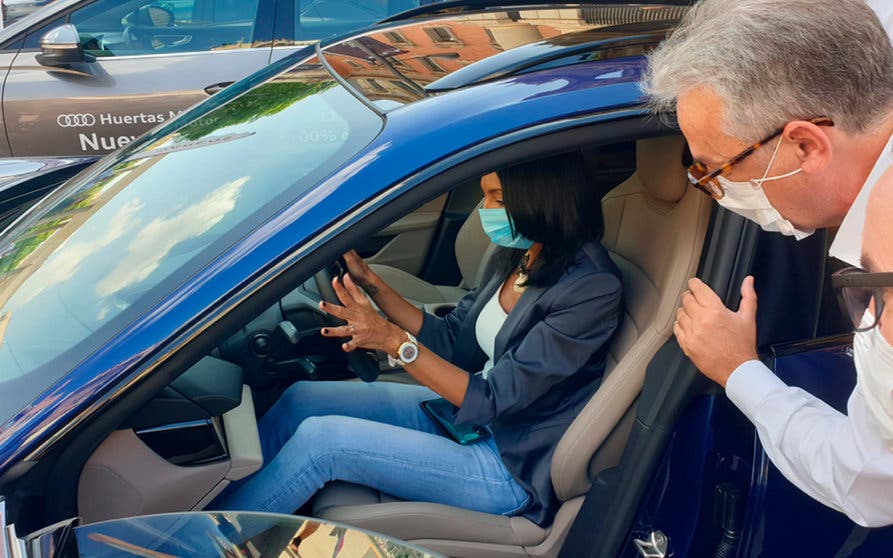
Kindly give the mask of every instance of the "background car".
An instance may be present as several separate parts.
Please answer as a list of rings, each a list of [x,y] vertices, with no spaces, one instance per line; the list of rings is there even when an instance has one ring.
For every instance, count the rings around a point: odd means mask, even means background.
[[[78,514],[88,523],[153,513],[203,509],[222,488],[261,467],[256,419],[291,383],[322,380],[413,381],[381,364],[380,356],[357,353],[348,361],[337,342],[318,335],[327,318],[317,310],[341,253],[354,247],[389,274],[396,289],[437,313],[474,286],[488,250],[475,220],[481,174],[569,150],[581,152],[593,186],[603,194],[604,244],[623,273],[625,320],[610,348],[609,373],[579,417],[568,427],[552,459],[552,484],[561,505],[551,525],[422,502],[405,502],[363,486],[331,483],[299,512],[394,536],[457,557],[703,556],[783,556],[837,549],[849,556],[869,556],[891,544],[891,530],[859,530],[845,517],[802,496],[768,464],[752,427],[682,354],[671,333],[679,298],[691,276],[703,278],[732,308],[738,304],[740,282],[750,273],[758,277],[760,347],[779,375],[835,401],[846,397],[854,379],[845,325],[830,290],[825,232],[800,242],[770,234],[722,208],[688,184],[685,169],[691,158],[677,129],[649,115],[638,86],[646,52],[670,32],[686,8],[656,3],[617,5],[597,3],[550,8],[519,4],[506,8],[452,7],[386,23],[283,59],[80,172],[0,235],[0,492],[9,497],[12,518],[26,532]],[[797,536],[809,520],[809,541]]]
[[[0,136],[0,157],[103,154],[124,146],[149,129],[177,115],[182,110],[272,62],[321,39],[353,30],[419,5],[420,0],[315,0],[308,2],[284,0],[58,0],[0,32],[0,69],[5,83],[2,96],[3,132]],[[41,50],[41,39],[52,31],[54,39]],[[62,48],[73,41],[78,43],[78,49]],[[74,29],[59,29],[69,23]],[[61,48],[67,53],[59,58]]]
[[[40,8],[48,4],[53,0],[3,0],[0,4],[0,9],[2,9],[2,27],[6,27],[28,15]]]

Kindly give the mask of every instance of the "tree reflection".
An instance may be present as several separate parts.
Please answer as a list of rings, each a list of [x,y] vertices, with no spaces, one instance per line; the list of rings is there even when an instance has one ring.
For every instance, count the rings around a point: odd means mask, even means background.
[[[332,80],[316,81],[292,81],[278,80],[258,87],[227,103],[205,116],[183,127],[178,133],[178,140],[195,141],[225,127],[251,122],[263,117],[279,113],[293,104],[303,99],[333,87],[338,83]]]

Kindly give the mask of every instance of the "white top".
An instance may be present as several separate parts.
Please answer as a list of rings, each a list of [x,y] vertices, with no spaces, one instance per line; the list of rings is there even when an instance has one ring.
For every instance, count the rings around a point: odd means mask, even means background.
[[[482,309],[477,319],[475,326],[476,337],[479,345],[488,358],[481,372],[482,376],[486,379],[488,373],[493,364],[493,356],[495,349],[495,340],[498,333],[507,318],[507,314],[502,307],[499,301],[499,296],[501,289],[497,289],[495,293]]]
[[[760,361],[747,361],[737,368],[729,378],[726,387],[727,396],[755,426],[761,443],[772,462],[787,479],[814,499],[845,514],[858,525],[876,527],[893,524],[893,452],[886,445],[861,393],[855,389],[848,400],[846,416],[804,390],[788,386]]]
[[[854,266],[861,267],[862,234],[869,195],[875,184],[884,172],[893,162],[893,139],[891,137],[856,199],[844,219],[829,251],[830,255],[844,262]],[[893,42],[893,0],[866,0],[867,4],[874,10],[884,27]]]

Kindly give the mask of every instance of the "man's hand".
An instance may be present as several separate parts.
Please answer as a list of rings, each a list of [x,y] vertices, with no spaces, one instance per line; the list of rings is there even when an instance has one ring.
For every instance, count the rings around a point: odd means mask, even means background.
[[[677,339],[684,352],[702,373],[724,387],[730,375],[741,364],[747,361],[757,359],[756,344],[756,321],[757,299],[753,286],[753,276],[747,276],[741,286],[742,299],[738,311],[734,312],[726,308],[718,296],[706,284],[695,278],[688,281],[689,290],[682,295],[682,307],[678,310],[674,330]]]

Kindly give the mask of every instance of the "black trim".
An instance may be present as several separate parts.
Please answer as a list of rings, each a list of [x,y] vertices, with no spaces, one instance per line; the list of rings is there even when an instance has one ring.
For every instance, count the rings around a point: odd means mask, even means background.
[[[365,96],[361,93],[334,69],[326,58],[321,46],[321,42],[317,42],[315,46],[315,52],[316,56],[322,65],[335,81],[336,81],[346,90],[365,106],[381,118],[385,117],[384,113],[381,109]]]
[[[776,358],[812,351],[840,347],[844,347],[852,344],[853,340],[853,334],[849,333],[814,339],[810,339],[775,345],[771,346],[771,357]]]
[[[378,24],[400,22],[419,18],[434,17],[440,15],[452,15],[483,10],[492,10],[497,11],[506,8],[516,8],[521,7],[533,9],[538,8],[552,10],[570,7],[570,8],[588,5],[624,5],[624,3],[617,0],[582,0],[574,2],[553,3],[545,2],[533,2],[529,0],[450,0],[443,2],[436,2],[428,4],[390,16],[378,22]],[[635,3],[640,5],[688,6],[693,4],[694,0],[643,0]]]

